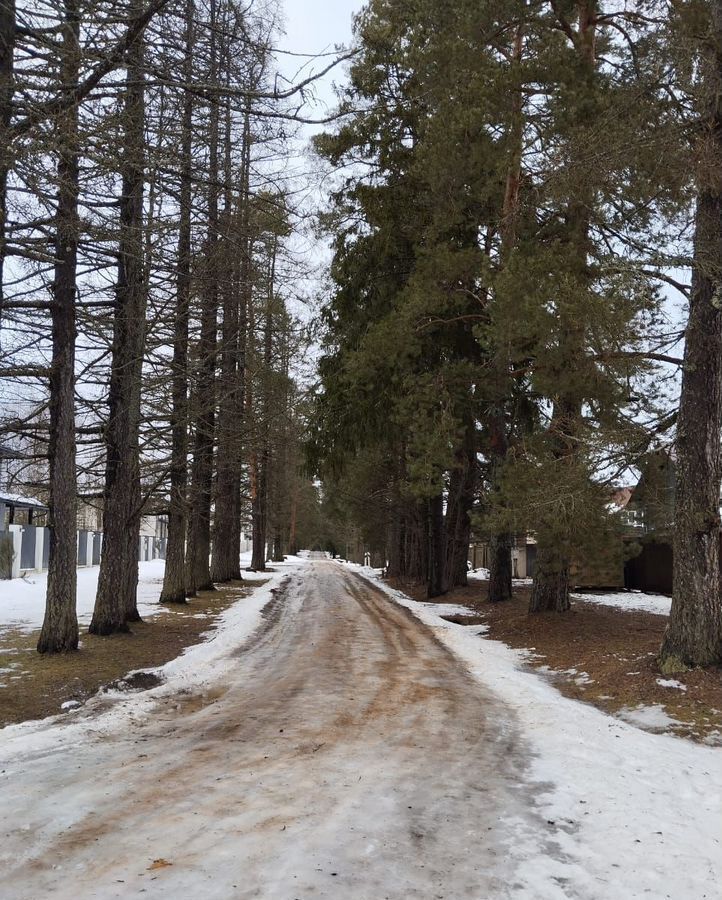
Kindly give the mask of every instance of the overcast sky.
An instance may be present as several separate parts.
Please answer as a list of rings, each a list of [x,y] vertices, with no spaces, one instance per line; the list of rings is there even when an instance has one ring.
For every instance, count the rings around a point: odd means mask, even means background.
[[[337,45],[350,46],[352,35],[352,18],[363,6],[366,0],[281,0],[285,11],[284,35],[277,40],[277,49],[297,54],[333,53]],[[288,302],[293,312],[305,320],[314,316],[315,305],[318,301],[323,270],[329,259],[328,242],[315,236],[306,223],[291,242],[291,254],[307,271],[306,277],[295,274],[294,290],[289,290]],[[316,161],[308,154],[308,144],[313,133],[323,130],[324,126],[303,126],[292,142],[292,158],[288,167],[301,174],[295,185],[301,192],[294,198],[307,212],[323,207],[326,201],[323,174]],[[344,84],[348,64],[343,64],[313,86],[316,103],[307,105],[301,112],[305,117],[319,119],[335,108],[337,103],[332,83]],[[280,71],[291,83],[297,83],[325,67],[332,58],[316,60],[276,53],[276,61]]]
[[[317,53],[333,51],[335,45],[342,44],[348,46],[351,39],[352,16],[362,8],[365,0],[283,0],[285,11],[285,24],[286,36],[279,41],[279,48],[297,53]],[[343,74],[339,71],[316,89],[318,97],[333,106],[332,80],[343,81]],[[279,63],[288,77],[292,77],[303,63],[301,59],[296,60],[287,57],[285,62],[279,56]],[[320,68],[319,63],[314,63],[314,67]]]
[[[284,0],[288,49],[300,52],[317,52],[327,48],[331,50],[334,44],[342,43],[347,44],[351,35],[351,22],[353,14],[361,9],[363,5],[362,0]]]

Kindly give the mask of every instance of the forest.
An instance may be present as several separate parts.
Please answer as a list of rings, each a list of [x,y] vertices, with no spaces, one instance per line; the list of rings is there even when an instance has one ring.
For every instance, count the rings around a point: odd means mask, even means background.
[[[319,500],[310,478],[301,472],[300,449],[308,400],[301,382],[307,326],[291,308],[310,269],[292,243],[294,232],[308,215],[290,141],[303,119],[304,95],[319,74],[289,82],[278,74],[274,56],[279,27],[278,11],[268,4],[133,2],[2,4],[0,223],[1,440],[17,454],[9,489],[46,500],[51,541],[45,622],[38,646],[41,653],[74,650],[79,642],[75,610],[78,514],[90,507],[102,519],[103,551],[91,634],[123,633],[137,618],[137,546],[142,514],[166,515],[168,534],[162,602],[175,605],[216,584],[240,578],[239,545],[242,527],[254,537],[253,569],[264,570],[267,546],[273,558],[298,545],[305,509],[311,519]],[[342,54],[329,54],[319,71],[337,66]]]
[[[382,900],[698,900],[719,896],[722,780],[722,0],[0,0],[0,780],[2,900]]]
[[[321,222],[333,242],[330,297],[323,307],[324,349],[309,443],[310,457],[386,561],[388,576],[425,582],[429,599],[465,583],[471,530],[486,537],[491,547],[488,600],[502,603],[512,595],[512,542],[518,533],[535,534],[537,555],[529,612],[569,611],[574,562],[615,552],[620,528],[611,497],[650,450],[672,447],[676,471],[673,536],[674,570],[672,613],[660,654],[662,672],[721,662],[722,630],[720,599],[720,267],[722,263],[721,4],[713,2],[604,4],[588,0],[448,4],[420,2],[370,2],[357,21],[358,53],[340,101],[341,124],[316,138],[316,148],[337,176]]]
[[[533,533],[538,550],[529,614],[569,611],[575,560],[614,552],[619,532],[609,499],[651,449],[672,447],[676,466],[673,605],[659,660],[663,673],[722,662],[720,539],[722,303],[722,4],[717,0],[613,4],[592,0],[372,0],[356,15],[352,48],[338,48],[290,81],[278,69],[279,12],[272,2],[227,0],[44,0],[31,4],[4,0],[0,7],[0,444],[14,449],[9,490],[45,501],[50,538],[46,615],[37,650],[47,653],[77,650],[76,582],[78,509],[92,506],[102,518],[103,544],[91,634],[126,633],[137,619],[138,541],[142,515],[167,515],[168,535],[161,603],[184,604],[199,592],[241,579],[240,537],[252,535],[254,571],[301,548],[374,555],[389,576],[423,584],[430,599],[466,583],[471,535],[483,536],[491,548],[489,600],[502,603],[511,596],[513,537]],[[343,76],[334,108],[321,113],[313,102],[315,81],[330,72]],[[314,128],[313,153],[298,154],[299,129]]]

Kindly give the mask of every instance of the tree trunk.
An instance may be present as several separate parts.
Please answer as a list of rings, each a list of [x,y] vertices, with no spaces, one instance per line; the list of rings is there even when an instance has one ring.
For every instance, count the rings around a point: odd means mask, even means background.
[[[502,210],[501,232],[502,242],[501,253],[503,262],[507,261],[517,244],[517,223],[519,211],[524,127],[524,95],[521,82],[521,64],[523,53],[523,25],[519,24],[515,36],[512,69],[515,78],[520,80],[511,95],[508,141],[510,150],[510,160],[507,172]],[[500,472],[509,451],[509,430],[504,413],[510,390],[509,361],[503,351],[498,350],[494,355],[492,370],[499,385],[497,402],[492,404],[489,418],[491,473],[492,486],[497,485]],[[488,598],[489,602],[501,602],[512,599],[512,537],[506,530],[491,535],[490,546],[491,559]]]
[[[15,0],[6,0],[0,4],[0,326],[2,322],[4,292],[4,263],[6,252],[7,181],[12,162],[12,148],[9,136],[9,129],[12,118],[14,83],[14,50],[16,30],[16,19]]]
[[[465,425],[463,445],[457,454],[457,465],[451,474],[448,494],[445,532],[446,536],[445,586],[446,590],[460,586],[465,586],[468,582],[468,557],[471,529],[470,514],[473,508],[478,470],[476,452],[476,429],[474,419],[469,419]]]
[[[405,558],[406,544],[406,516],[405,507],[400,498],[396,497],[394,504],[391,509],[392,519],[389,531],[389,545],[386,575],[390,578],[402,578],[406,573],[406,562]]]
[[[553,546],[543,539],[543,535],[538,534],[537,555],[533,584],[528,611],[532,613],[547,611],[565,612],[570,609],[569,584],[569,571],[571,563],[568,550],[569,542],[565,540],[560,544]],[[566,397],[554,404],[550,427],[553,434],[552,446],[555,457],[561,464],[572,463],[576,447],[575,437],[580,409],[580,403],[576,398]]]
[[[246,392],[251,380],[246,378],[249,312],[252,301],[252,240],[250,217],[250,173],[251,151],[250,100],[244,114],[243,147],[239,196],[239,234],[240,252],[237,259],[238,325],[238,335],[236,381],[236,404],[234,414],[239,430],[248,423]],[[242,490],[241,475],[246,463],[246,441],[237,439],[235,443],[235,457],[233,491],[236,505],[232,524],[234,546],[240,550],[241,536]],[[235,561],[236,567],[233,577],[238,580],[242,578],[239,552]]]
[[[565,612],[570,609],[569,586],[569,567],[567,561],[539,547],[536,563],[534,582],[530,601],[529,612],[535,613],[548,611]]]
[[[722,618],[719,558],[720,526],[720,432],[722,421],[722,0],[711,3],[713,35],[703,53],[702,71],[707,107],[699,157],[704,167],[698,175],[699,189],[696,214],[692,289],[686,335],[676,442],[677,457],[674,535],[673,598],[670,617],[661,648],[660,665],[664,672],[680,671],[689,666],[706,666],[722,662]]]
[[[187,522],[188,387],[188,355],[191,266],[191,239],[193,94],[187,89],[184,98],[181,155],[178,250],[178,261],[174,323],[171,432],[172,436],[168,533],[164,578],[160,602],[182,604],[186,602],[185,546]],[[194,0],[186,0],[185,74],[188,81],[192,73],[194,27]]]
[[[225,141],[225,199],[223,221],[223,320],[222,329],[220,389],[217,436],[217,474],[211,576],[214,582],[227,582],[240,576],[240,528],[235,525],[240,521],[237,443],[241,442],[242,419],[238,418],[239,405],[237,393],[242,387],[238,376],[239,354],[239,305],[240,297],[232,256],[236,248],[232,239],[231,152],[230,107],[227,107]],[[246,178],[242,175],[242,184]]]
[[[252,528],[252,555],[250,569],[254,571],[265,571],[265,533],[266,529],[265,512],[265,504],[261,499],[266,490],[265,479],[262,473],[262,468],[258,460],[258,454],[253,453],[251,463],[251,506]]]
[[[78,628],[76,610],[77,564],[76,456],[75,429],[75,338],[77,253],[79,240],[78,198],[79,194],[78,108],[73,104],[59,119],[57,124],[58,174],[58,197],[56,218],[55,265],[53,288],[52,325],[53,346],[50,385],[49,478],[49,515],[50,543],[45,616],[37,647],[40,653],[77,650]],[[71,91],[79,78],[79,18],[76,0],[66,0],[62,50],[61,73],[63,87]]]
[[[277,242],[275,238],[270,263],[269,283],[266,306],[264,337],[264,371],[265,377],[262,392],[263,401],[260,416],[261,450],[257,460],[257,479],[252,505],[253,527],[253,548],[251,568],[258,571],[265,570],[269,504],[270,469],[271,463],[270,428],[270,388],[269,379],[272,363],[272,349],[273,321],[272,310],[275,287],[275,273]]]
[[[142,371],[146,326],[146,287],[143,266],[144,119],[144,42],[141,34],[133,42],[128,52],[127,77],[124,106],[124,142],[122,162],[122,195],[120,201],[120,234],[109,399],[109,419],[105,433],[106,459],[103,547],[95,606],[89,632],[104,635],[128,630],[128,622],[138,621],[137,600],[138,557],[141,503],[139,440]],[[134,0],[130,12],[134,18],[141,10],[140,0]]]
[[[242,498],[242,485],[241,474],[245,467],[245,443],[238,434],[234,447],[234,461],[232,487],[234,507],[231,525],[233,534],[232,541],[236,550],[233,560],[232,579],[242,580],[240,553],[242,526],[241,518],[243,505]],[[236,402],[233,417],[238,424],[239,431],[245,423],[246,357],[247,326],[246,313],[246,303],[241,288],[239,276],[239,296],[240,304],[239,313],[236,380]]]
[[[197,591],[214,589],[210,571],[211,519],[216,396],[215,383],[217,344],[217,324],[219,291],[218,250],[219,110],[217,93],[211,92],[210,115],[208,189],[208,234],[201,314],[201,332],[199,344],[200,366],[197,395],[197,412],[192,470],[186,571],[188,592],[193,596]],[[211,32],[209,81],[214,85],[218,80],[216,33],[216,2],[211,0],[210,9],[210,26]]]
[[[428,501],[417,501],[408,505],[408,511],[404,533],[405,545],[403,556],[404,566],[403,577],[413,582],[428,581],[429,565],[429,524]]]
[[[290,506],[289,527],[288,554],[293,555],[297,555],[299,548],[297,542],[297,526],[298,504],[298,477],[294,477]]]
[[[444,573],[446,544],[445,543],[443,505],[443,495],[439,493],[428,501],[428,560],[427,597],[431,599],[441,596],[447,592]]]
[[[490,573],[488,591],[488,601],[493,602],[503,602],[511,599],[512,595],[512,536],[506,532],[501,532],[493,535],[490,542]]]
[[[538,556],[529,608],[531,613],[549,610],[564,612],[570,608],[569,587],[569,547],[573,542],[573,525],[567,525],[564,546],[544,546],[543,535],[539,535]],[[573,464],[578,449],[578,437],[582,408],[582,398],[573,384],[570,388],[569,372],[560,374],[560,388],[554,404],[549,430],[553,455],[562,464]],[[567,202],[566,225],[569,260],[569,279],[575,281],[581,291],[587,290],[590,281],[589,262],[590,240],[590,213],[595,201],[585,190],[580,195],[572,197]],[[577,0],[578,23],[575,44],[581,65],[581,74],[578,87],[580,96],[586,98],[593,96],[596,76],[596,52],[597,0]],[[563,307],[559,314],[559,342],[561,358],[566,360],[581,359],[585,352],[584,329],[577,310],[565,311]],[[581,123],[588,124],[592,103],[581,103],[577,114]]]
[[[274,529],[272,562],[282,562],[284,558],[283,551],[283,544],[280,524],[276,524]]]

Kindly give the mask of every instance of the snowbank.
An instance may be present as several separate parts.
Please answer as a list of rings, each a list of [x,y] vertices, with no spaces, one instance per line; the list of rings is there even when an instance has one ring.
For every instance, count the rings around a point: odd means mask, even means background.
[[[671,598],[664,595],[634,591],[603,592],[603,591],[591,593],[571,593],[573,598],[582,601],[595,604],[614,607],[631,611],[641,611],[668,616],[670,612]],[[471,581],[489,581],[489,569],[480,568],[469,572],[467,577]],[[513,579],[513,584],[529,586],[534,583],[532,578]]]
[[[158,699],[175,694],[182,690],[201,689],[218,681],[228,669],[231,653],[244,643],[261,624],[263,611],[281,582],[300,567],[306,564],[307,560],[291,556],[283,563],[273,563],[274,573],[250,573],[251,580],[268,579],[267,583],[256,588],[250,596],[240,599],[220,615],[213,630],[207,633],[203,642],[187,648],[180,656],[158,668],[150,670],[160,675],[163,680],[158,687],[138,693],[106,691],[89,700],[83,707],[41,720],[6,726],[0,730],[0,768],[9,761],[47,752],[60,745],[79,745],[94,735],[118,734],[128,720],[136,722],[151,713]]]
[[[722,814],[722,749],[701,746],[672,736],[648,733],[587,705],[564,697],[544,679],[524,668],[525,653],[484,637],[480,627],[458,625],[441,620],[434,605],[418,603],[384,585],[376,571],[365,569],[360,572],[375,581],[381,589],[431,627],[437,636],[465,662],[473,676],[500,697],[518,718],[521,733],[529,742],[532,755],[529,778],[543,790],[539,803],[548,821],[555,826],[553,837],[565,859],[530,857],[519,874],[521,882],[547,884],[550,877],[560,884],[558,897],[600,899],[671,898],[690,900],[718,897],[722,876],[721,830]],[[640,711],[634,710],[628,718],[639,721]]]

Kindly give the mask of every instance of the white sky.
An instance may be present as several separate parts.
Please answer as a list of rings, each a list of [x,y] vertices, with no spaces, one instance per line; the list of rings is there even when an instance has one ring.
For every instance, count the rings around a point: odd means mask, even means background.
[[[285,24],[286,38],[279,41],[279,48],[297,53],[314,53],[331,52],[337,44],[349,46],[352,34],[352,16],[364,6],[363,0],[282,0],[285,11]],[[334,73],[317,87],[317,95],[320,101],[333,105],[332,81],[343,82],[343,72]],[[284,64],[283,58],[279,56],[279,63],[290,79],[296,73],[304,61],[287,57]],[[317,70],[323,66],[318,62],[314,62],[313,67]]]
[[[279,72],[294,85],[326,67],[332,60],[337,47],[349,48],[352,40],[352,18],[365,4],[365,0],[281,0],[284,16],[284,32],[277,41],[278,52],[275,57]],[[290,245],[291,255],[301,269],[291,268],[293,284],[287,286],[287,301],[292,312],[306,322],[315,318],[322,298],[324,274],[330,258],[329,242],[314,235],[308,220],[295,235]],[[303,125],[293,139],[289,168],[300,176],[295,186],[302,192],[295,199],[307,213],[325,207],[327,187],[319,163],[308,150],[312,134],[328,129],[333,129],[333,125]],[[338,106],[333,84],[343,85],[347,79],[348,63],[343,63],[313,85],[306,95],[308,101],[300,113],[306,118],[321,120]],[[312,378],[315,365],[315,350],[307,354],[305,362],[309,371],[300,377]],[[316,54],[331,54],[324,58],[310,58]]]

